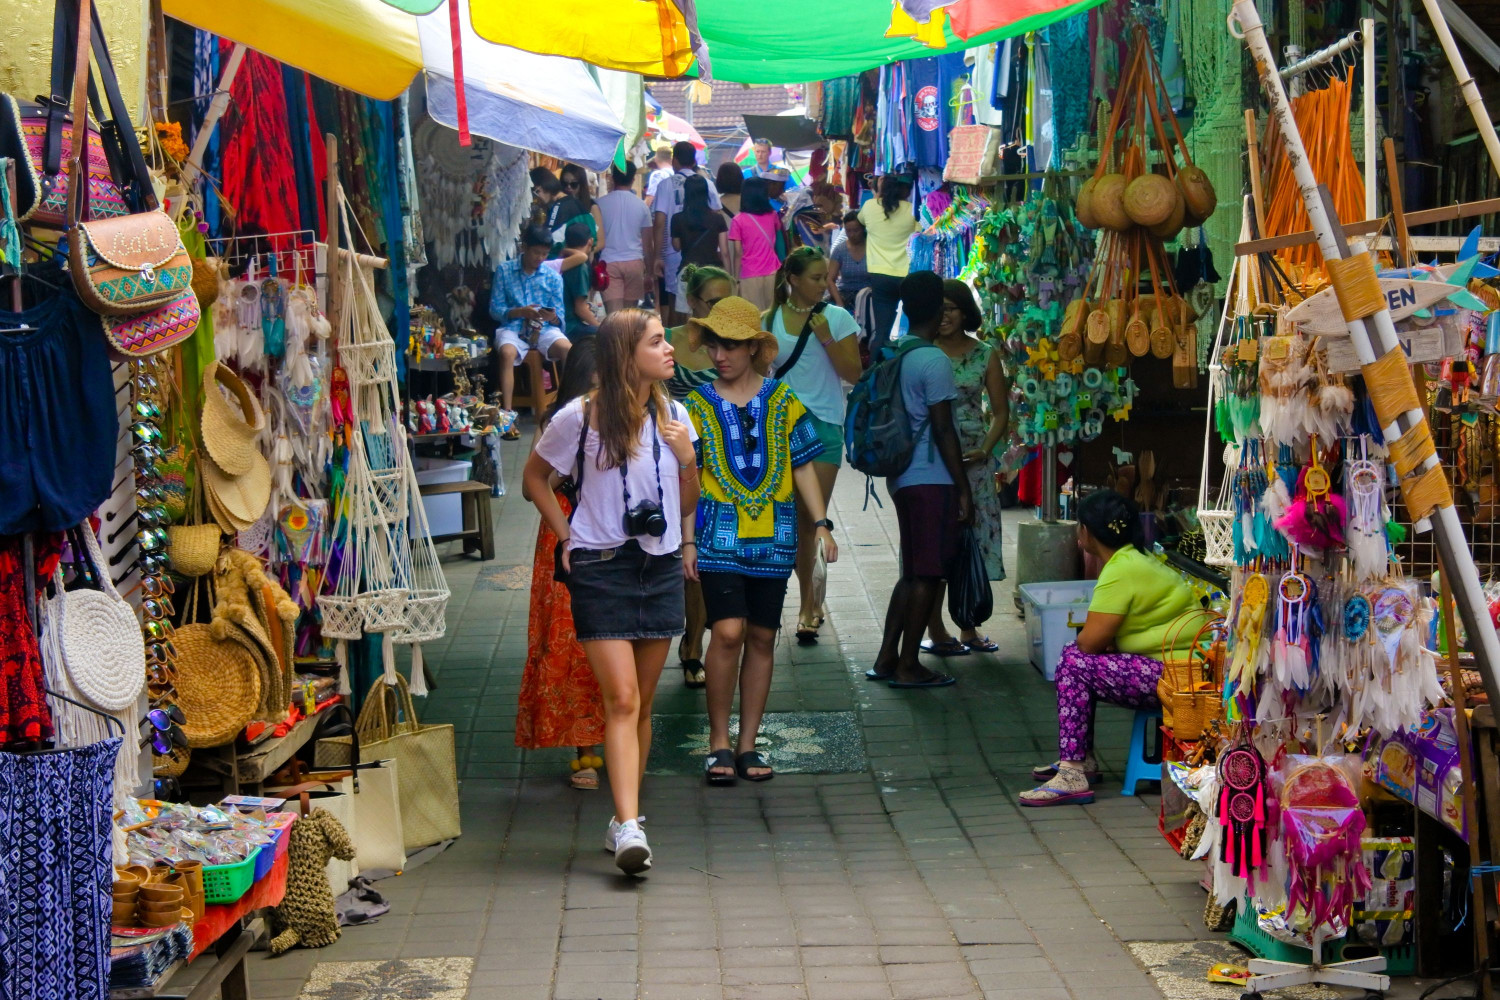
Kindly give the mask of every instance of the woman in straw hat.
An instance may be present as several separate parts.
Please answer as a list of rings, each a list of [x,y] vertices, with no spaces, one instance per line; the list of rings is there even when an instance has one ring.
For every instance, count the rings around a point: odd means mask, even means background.
[[[786,384],[767,376],[778,349],[775,335],[762,328],[760,313],[751,301],[733,296],[720,300],[705,317],[688,321],[694,347],[706,352],[719,378],[694,390],[685,401],[702,457],[695,541],[683,543],[686,575],[699,579],[712,635],[705,662],[711,745],[704,772],[709,785],[732,785],[737,777],[761,782],[773,778],[773,770],[755,746],[771,683],[775,643],[785,596],[798,551],[797,496],[814,512],[816,534],[830,563],[838,557],[817,475],[810,464],[824,448],[808,411]],[[740,725],[737,750],[730,750],[729,721],[737,680],[740,693]]]
[[[651,706],[670,643],[684,631],[682,537],[696,510],[698,483],[693,430],[681,404],[669,401],[661,386],[674,372],[673,350],[658,318],[640,309],[624,309],[605,318],[596,337],[598,390],[568,405],[551,419],[522,473],[525,490],[558,540],[557,569],[570,593],[575,631],[601,689],[605,712],[605,738],[615,810],[605,840],[621,871],[634,876],[650,868],[652,859],[639,811],[640,786],[651,741]],[[552,474],[572,478],[575,505],[572,515],[565,515],[548,482]]]

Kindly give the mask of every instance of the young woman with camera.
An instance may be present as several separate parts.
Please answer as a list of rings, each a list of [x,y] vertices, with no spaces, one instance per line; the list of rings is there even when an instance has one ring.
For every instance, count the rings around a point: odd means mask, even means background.
[[[651,868],[652,858],[639,811],[639,794],[651,740],[651,705],[671,640],[684,630],[682,538],[691,529],[698,493],[695,436],[682,405],[669,401],[661,386],[674,372],[673,350],[657,317],[640,309],[624,309],[605,318],[597,335],[598,389],[553,416],[522,473],[526,492],[558,539],[557,575],[569,589],[576,633],[600,686],[605,710],[605,745],[615,810],[605,838],[621,871],[634,875]],[[547,483],[552,472],[570,478],[575,510],[566,516]]]
[[[787,384],[767,376],[777,352],[776,335],[764,329],[757,307],[746,299],[731,296],[720,300],[705,317],[688,320],[692,346],[708,353],[719,378],[694,390],[685,401],[703,455],[695,543],[685,543],[684,564],[688,577],[700,580],[711,636],[706,662],[710,749],[704,772],[709,785],[733,785],[737,778],[759,782],[774,777],[770,764],[755,746],[771,683],[775,643],[789,578],[798,555],[798,498],[814,515],[814,544],[822,544],[827,561],[837,560],[837,550],[813,460],[825,449],[812,415]],[[740,728],[736,751],[730,750],[729,721],[737,681],[740,693]]]

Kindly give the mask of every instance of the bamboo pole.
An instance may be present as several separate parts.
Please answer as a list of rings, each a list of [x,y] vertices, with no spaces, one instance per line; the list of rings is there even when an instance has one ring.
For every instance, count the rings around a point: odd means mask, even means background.
[[[1262,170],[1259,152],[1258,131],[1254,109],[1246,109],[1244,113],[1247,144],[1248,166],[1255,220],[1257,225],[1257,236],[1263,238],[1268,236],[1266,225],[1262,184]]]
[[[1289,103],[1275,68],[1275,61],[1254,0],[1236,0],[1229,20],[1231,33],[1246,41],[1283,138],[1317,241],[1325,259],[1334,260],[1368,252],[1363,244],[1346,245],[1330,199],[1314,176]],[[1500,662],[1500,643],[1462,525],[1451,502],[1436,509],[1429,518],[1413,526],[1419,531],[1432,528],[1442,565],[1450,581],[1490,703],[1500,705],[1500,679],[1495,672]],[[1351,342],[1362,365],[1369,365],[1401,346],[1388,308],[1383,307],[1368,318],[1346,319]],[[1388,442],[1426,424],[1426,415],[1419,407],[1400,414],[1382,430]],[[1416,472],[1425,472],[1440,464],[1433,453]]]
[[[1391,213],[1396,228],[1398,255],[1402,267],[1407,267],[1413,264],[1407,218],[1404,212],[1404,201],[1401,189],[1399,167],[1396,156],[1394,141],[1390,136],[1384,140],[1384,154],[1391,205]]]
[[[1489,155],[1492,166],[1500,175],[1500,140],[1486,110],[1479,90],[1468,70],[1437,0],[1422,0],[1437,35],[1460,87],[1466,104],[1474,119],[1476,127]]]
[[[1362,67],[1363,77],[1362,97],[1363,113],[1363,137],[1365,172],[1365,219],[1377,218],[1376,157],[1376,127],[1377,115],[1375,99],[1375,21],[1369,17],[1361,20],[1361,33],[1363,40]]]

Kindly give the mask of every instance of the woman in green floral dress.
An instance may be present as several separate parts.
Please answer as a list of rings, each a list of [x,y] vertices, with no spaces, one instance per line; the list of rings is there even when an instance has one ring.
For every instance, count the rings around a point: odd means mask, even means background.
[[[981,327],[982,315],[967,284],[954,278],[944,282],[944,309],[936,344],[950,357],[959,394],[952,411],[973,498],[975,516],[972,530],[983,551],[989,578],[993,581],[1004,580],[1000,497],[994,477],[999,465],[994,453],[997,445],[1007,437],[1009,418],[1009,384],[1002,370],[999,352],[988,342],[973,336]],[[941,598],[935,607],[923,650],[941,656],[966,655],[971,651],[994,652],[997,644],[974,630],[964,630],[956,640],[943,623]]]

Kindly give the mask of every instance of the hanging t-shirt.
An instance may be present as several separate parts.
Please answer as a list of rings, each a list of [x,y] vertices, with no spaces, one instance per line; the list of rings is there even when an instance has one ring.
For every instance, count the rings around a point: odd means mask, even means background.
[[[971,100],[965,98],[965,92],[968,86],[968,71],[962,51],[955,51],[936,57],[938,73],[939,119],[938,137],[939,141],[939,161],[933,166],[942,167],[946,165],[948,154],[948,136],[951,129],[966,122],[972,122]]]
[[[905,63],[908,73],[910,100],[910,115],[914,126],[913,131],[912,162],[918,166],[943,167],[945,160],[945,147],[943,124],[943,97],[940,85],[937,57],[909,60]]]

